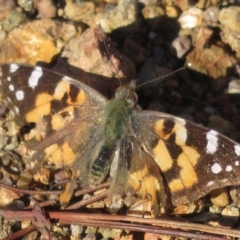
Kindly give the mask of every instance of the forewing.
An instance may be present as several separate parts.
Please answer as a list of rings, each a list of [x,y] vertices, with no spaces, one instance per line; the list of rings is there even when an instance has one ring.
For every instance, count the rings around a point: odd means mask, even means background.
[[[35,150],[36,152],[32,159],[42,161],[48,158],[58,165],[72,167],[77,166],[78,168],[88,161],[91,150],[93,151],[97,144],[96,142],[102,133],[100,130],[101,120],[106,104],[106,99],[101,95],[81,82],[43,68],[36,66],[18,65],[20,64],[2,64],[0,68],[0,91],[9,108],[14,114],[14,119],[18,125],[22,126],[33,122],[36,126],[36,131],[35,136],[29,143],[30,148]]]
[[[152,155],[163,174],[171,194],[173,204],[178,205],[185,204],[196,200],[210,192],[213,189],[219,188],[224,186],[240,184],[240,145],[226,137],[212,130],[210,130],[202,126],[167,114],[147,111],[137,111],[133,114],[132,121],[132,127],[137,137],[145,147],[148,152]]]

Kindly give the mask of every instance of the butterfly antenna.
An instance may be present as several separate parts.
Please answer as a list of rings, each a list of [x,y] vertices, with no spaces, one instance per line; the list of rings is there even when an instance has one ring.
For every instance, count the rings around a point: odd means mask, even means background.
[[[136,87],[136,89],[141,87],[152,82],[157,81],[163,79],[165,79],[166,81],[165,77],[166,78],[174,74],[187,68],[191,66],[191,63],[189,63],[184,66],[172,72],[161,77],[156,78],[149,81],[141,84]],[[165,80],[161,80],[163,81]]]
[[[118,77],[118,73],[117,73],[118,71],[114,64],[113,63],[112,58],[111,60],[111,55],[109,50],[109,46],[107,45],[105,37],[105,33],[104,33],[102,28],[99,22],[96,22],[97,25],[100,32],[102,36],[102,40],[108,56],[114,69],[115,69],[115,72],[119,81],[120,86],[122,86],[122,84],[120,78]]]

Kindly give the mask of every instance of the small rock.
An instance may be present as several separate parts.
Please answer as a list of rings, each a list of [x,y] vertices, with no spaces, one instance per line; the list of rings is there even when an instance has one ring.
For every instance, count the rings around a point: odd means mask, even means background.
[[[219,20],[222,26],[227,28],[233,31],[234,32],[240,33],[240,24],[239,19],[240,11],[240,7],[236,6],[231,6],[227,8],[223,8],[220,12],[219,16]]]
[[[93,2],[85,2],[87,1],[81,2],[83,1],[79,2],[79,1],[75,3],[73,0],[67,0],[66,3],[64,10],[64,16],[69,19],[73,21],[80,22],[82,22],[88,25],[91,25],[96,22],[94,22],[94,18],[96,10],[95,6]]]
[[[144,6],[148,6],[155,5],[160,1],[158,0],[138,0],[138,2],[143,4]]]
[[[230,203],[229,194],[227,190],[227,188],[219,188],[221,189],[217,189],[213,190],[209,193],[210,199],[212,203],[213,204],[219,207],[223,207],[229,204]]]
[[[171,44],[171,49],[170,47],[171,52],[179,58],[182,58],[190,49],[192,45],[191,44],[191,40],[186,36],[180,36],[175,39],[174,40]]]
[[[38,10],[38,14],[39,18],[43,19],[44,18],[52,18],[57,16],[57,8],[53,0],[34,0],[34,5],[37,10]]]
[[[166,16],[168,16],[170,18],[177,18],[179,15],[179,9],[174,6],[170,5],[170,6],[167,5],[165,9],[166,9]]]
[[[204,11],[203,16],[204,21],[208,24],[207,25],[211,26],[215,26],[217,25],[219,16],[220,10],[218,6],[212,6],[210,7],[209,7]]]
[[[112,4],[117,4],[119,0],[103,0],[106,2]]]
[[[52,61],[53,56],[57,55],[61,50],[61,46],[59,47],[55,45],[55,41],[52,37],[47,31],[54,26],[55,28],[57,24],[53,21],[48,19],[44,19],[46,20],[34,21],[26,24],[20,28],[15,29],[9,33],[8,37],[3,43],[1,47],[1,63],[8,62],[15,62],[26,63],[34,65],[39,61],[43,62],[48,63]]]
[[[9,13],[1,24],[2,26],[2,30],[6,30],[4,31],[9,32],[20,25],[22,23],[26,22],[27,20],[26,16],[22,11],[20,8],[16,8],[16,10],[12,11]]]
[[[208,106],[204,108],[204,112],[205,112],[209,115],[213,115],[215,113],[215,109],[213,107],[209,106]]]
[[[240,94],[240,80],[238,79],[234,79],[230,81],[228,85],[228,94]]]
[[[15,199],[19,199],[20,197],[20,195],[11,190],[7,189],[3,187],[0,187],[0,206],[3,207],[8,205],[12,203]]]
[[[229,44],[233,51],[236,51],[238,59],[240,56],[240,40],[239,36],[240,32],[240,23],[239,19],[240,11],[240,7],[235,6],[231,6],[231,7],[222,9],[219,15],[219,20],[221,24],[221,28],[222,30],[220,34],[221,37],[223,42]]]
[[[185,11],[181,14],[178,20],[180,22],[181,28],[194,28],[201,25],[202,23],[202,21],[203,13],[201,9],[194,7],[192,7]]]
[[[121,0],[115,8],[110,11],[108,11],[101,13],[97,14],[95,21],[99,22],[102,28],[105,33],[110,33],[114,30],[120,29],[119,30],[124,37],[127,34],[131,34],[138,31],[140,27],[141,20],[138,16],[138,14],[137,1],[135,0],[125,1],[127,0]]]
[[[185,205],[178,206],[174,208],[173,214],[188,214],[197,213],[203,211],[203,210],[205,207],[205,202],[201,200],[196,201],[189,204]]]
[[[230,186],[229,188],[229,192],[232,200],[234,204],[234,206],[238,207],[239,209],[240,207],[240,186]]]
[[[167,5],[171,6],[173,5],[179,8],[182,12],[185,11],[191,7],[191,3],[187,0],[175,0],[174,2],[171,0],[166,0],[167,4]]]
[[[117,51],[109,39],[98,29],[89,28],[82,35],[74,38],[67,44],[62,54],[62,57],[54,68],[54,70],[74,78],[79,79],[83,82],[92,87],[107,97],[113,93],[119,85],[119,80],[123,84],[132,80],[135,76],[135,68],[132,62],[125,56]],[[106,44],[106,46],[103,41],[103,37]],[[108,52],[110,52],[110,56],[108,56]]]
[[[237,222],[238,224],[239,218],[239,209],[235,207],[227,206],[227,207],[223,209],[221,213],[223,217],[223,220],[221,222],[222,225],[227,226],[232,226],[236,224]]]
[[[221,214],[222,210],[222,207],[219,207],[215,205],[213,205],[209,207],[209,212],[212,213]]]
[[[33,15],[35,11],[34,7],[34,3],[33,1],[25,0],[17,0],[17,4],[26,12],[31,15]]]
[[[223,44],[219,43],[212,44],[211,46],[207,48],[203,45],[207,43],[208,36],[206,39],[203,39],[204,34],[205,30],[202,29],[202,31],[198,31],[198,36],[194,45],[196,46],[187,56],[187,62],[191,63],[192,64],[191,68],[196,71],[200,72],[216,79],[222,76],[227,76],[229,70],[228,69],[233,67],[236,63],[237,62],[236,58],[225,49],[226,48]],[[202,33],[201,37],[199,34]]]
[[[71,223],[70,227],[71,231],[71,236],[74,237],[80,237],[82,232],[83,232],[83,226],[76,225],[72,225]]]

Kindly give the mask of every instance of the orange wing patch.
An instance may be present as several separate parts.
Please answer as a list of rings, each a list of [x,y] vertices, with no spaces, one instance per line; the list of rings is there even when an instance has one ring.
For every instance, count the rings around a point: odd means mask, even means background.
[[[66,123],[67,124],[74,119],[74,108],[73,106],[69,106],[62,111],[58,113],[53,115],[52,117],[51,124],[53,130],[59,130],[65,127]]]
[[[185,121],[183,120],[182,124],[176,123],[172,121],[159,120],[155,124],[155,131],[159,136],[160,138],[156,146],[153,150],[153,152],[156,161],[163,172],[170,170],[174,165],[173,159],[172,159],[168,149],[165,142],[174,134],[175,136],[175,144],[182,149],[182,152],[177,156],[176,163],[179,168],[179,178],[175,178],[171,180],[168,184],[171,192],[175,192],[189,188],[198,183],[198,178],[195,169],[195,167],[201,155],[192,147],[186,146],[187,136],[187,130],[185,126]]]
[[[162,171],[166,171],[172,168],[173,162],[173,161],[165,144],[163,141],[163,140],[160,139],[158,142],[158,143],[154,149],[153,148],[153,153],[155,157],[155,160],[160,167]]]
[[[81,90],[71,84],[72,83],[67,82],[68,78],[66,77],[64,77],[58,84],[55,89],[53,96],[55,99],[59,100],[63,99],[65,94],[67,94],[68,98],[67,99],[67,103],[73,105],[81,105],[85,102],[86,98],[86,94]],[[74,99],[72,96],[74,93]],[[72,88],[70,87],[74,87],[74,89]]]
[[[47,159],[47,157],[50,161],[51,162],[61,168],[63,166],[70,166],[73,164],[76,157],[76,155],[73,151],[72,149],[66,141],[63,145],[53,144],[45,149],[44,151],[45,153],[45,159]]]
[[[35,122],[36,123],[41,121],[44,115],[46,115],[50,114],[51,110],[51,106],[50,104],[53,99],[53,96],[47,93],[42,93],[37,96],[35,103],[35,108],[31,111],[25,115],[25,118],[28,123],[33,122]]]

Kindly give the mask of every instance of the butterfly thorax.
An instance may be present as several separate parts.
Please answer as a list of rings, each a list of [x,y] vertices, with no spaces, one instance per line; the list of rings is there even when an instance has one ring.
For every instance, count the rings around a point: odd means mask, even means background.
[[[106,114],[105,130],[105,134],[109,141],[115,141],[121,138],[124,133],[129,125],[130,117],[137,102],[137,95],[134,90],[132,84],[131,84],[120,87],[116,90],[115,97],[108,102],[108,104]]]

